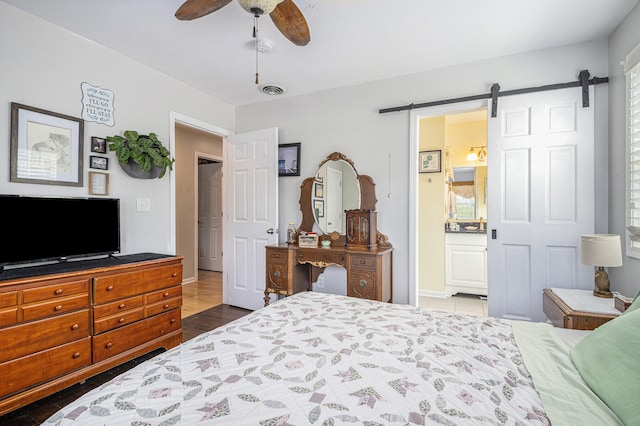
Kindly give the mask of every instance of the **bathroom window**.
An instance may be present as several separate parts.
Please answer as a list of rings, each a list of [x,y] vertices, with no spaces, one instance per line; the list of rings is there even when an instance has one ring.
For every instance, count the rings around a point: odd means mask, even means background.
[[[626,161],[627,168],[626,195],[626,224],[631,226],[640,227],[640,44],[628,54],[626,59],[623,63],[627,87],[626,105],[627,115],[626,126],[627,138]],[[640,259],[640,237],[627,234],[626,255]]]

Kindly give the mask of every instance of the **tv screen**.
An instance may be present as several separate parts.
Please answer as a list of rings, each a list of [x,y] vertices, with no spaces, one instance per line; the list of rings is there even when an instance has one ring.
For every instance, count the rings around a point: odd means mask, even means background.
[[[120,225],[119,200],[107,198],[64,198],[0,195],[0,208],[4,230],[11,229],[14,237],[5,239],[0,246],[0,265],[25,263],[54,260],[65,260],[69,258],[112,254],[120,252]]]

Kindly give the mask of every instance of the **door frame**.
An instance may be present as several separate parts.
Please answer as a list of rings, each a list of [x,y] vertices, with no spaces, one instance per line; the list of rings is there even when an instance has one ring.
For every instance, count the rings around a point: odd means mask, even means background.
[[[224,174],[224,163],[223,158],[224,157],[198,151],[194,151],[194,169],[197,173],[194,173],[194,202],[195,208],[193,212],[194,218],[194,234],[196,242],[194,245],[194,275],[196,278],[199,268],[198,252],[200,245],[198,224],[199,200],[199,185],[200,181],[198,171],[198,162],[199,158],[202,158],[215,161],[222,164],[223,176]],[[224,203],[225,190],[224,185],[224,176],[221,183],[221,195],[222,199],[221,202]],[[224,253],[224,238],[222,250]],[[223,145],[225,140],[223,139]]]
[[[409,116],[409,203],[409,274],[409,305],[418,306],[419,299],[418,262],[418,237],[412,238],[412,236],[417,236],[418,226],[418,191],[419,175],[418,171],[419,157],[419,121],[424,118],[436,117],[476,110],[487,109],[488,114],[489,100],[478,100],[445,105],[429,107],[419,110],[411,110]]]
[[[227,143],[226,137],[234,134],[234,132],[194,118],[179,113],[174,111],[169,111],[169,150],[174,153],[176,152],[176,141],[175,128],[178,123],[201,131],[222,137],[223,152]],[[180,166],[177,161],[174,165],[174,172],[169,174],[170,182],[170,222],[169,245],[171,253],[176,253],[177,242],[176,227],[176,222],[177,218],[176,213],[176,174],[180,171]],[[197,253],[193,263],[196,267],[196,278],[197,276],[197,268],[198,262]],[[225,163],[221,160],[223,163],[222,169],[224,174]],[[225,251],[224,242],[223,240],[223,252]],[[195,245],[195,250],[197,250],[197,245]],[[197,190],[195,196],[197,198]],[[224,295],[224,287],[223,289],[223,297]]]

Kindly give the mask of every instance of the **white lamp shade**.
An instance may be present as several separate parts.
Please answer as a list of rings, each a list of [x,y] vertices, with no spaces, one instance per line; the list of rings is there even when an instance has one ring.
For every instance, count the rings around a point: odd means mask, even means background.
[[[615,234],[590,234],[581,236],[581,262],[586,265],[602,267],[613,267],[622,266],[622,260],[620,236]]]

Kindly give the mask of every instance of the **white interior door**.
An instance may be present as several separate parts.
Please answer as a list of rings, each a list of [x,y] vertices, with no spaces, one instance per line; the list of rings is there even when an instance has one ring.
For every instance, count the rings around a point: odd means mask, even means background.
[[[213,271],[222,271],[223,266],[222,261],[222,185],[221,181],[222,177],[222,163],[215,163],[202,164],[198,165],[198,188],[199,192],[198,197],[198,268]]]
[[[490,316],[524,320],[545,321],[542,309],[542,290],[547,287],[593,288],[593,269],[580,263],[579,248],[581,234],[594,232],[595,224],[594,187],[594,98],[592,86],[590,92],[591,107],[582,108],[581,88],[574,88],[504,97],[499,99],[498,117],[489,119],[488,206],[488,311]]]
[[[225,199],[224,242],[225,251],[223,273],[225,303],[243,308],[255,310],[264,305],[266,250],[264,246],[277,243],[278,199],[278,136],[277,127],[228,137],[225,145],[224,178]]]
[[[325,183],[326,187],[326,204],[325,208],[326,222],[326,232],[329,233],[336,231],[340,233],[344,233],[343,224],[343,202],[342,193],[343,195],[342,184],[343,176],[342,171],[329,166],[327,166],[326,171]]]

